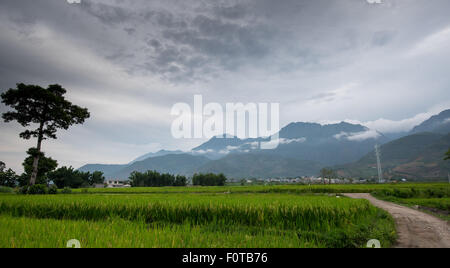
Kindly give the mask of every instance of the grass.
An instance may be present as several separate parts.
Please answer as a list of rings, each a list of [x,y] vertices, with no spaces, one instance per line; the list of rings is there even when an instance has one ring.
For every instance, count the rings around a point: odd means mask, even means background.
[[[2,194],[9,193],[13,193],[13,188],[8,187],[0,186],[0,193],[4,193]]]
[[[388,247],[395,239],[395,228],[392,218],[385,212],[372,206],[366,201],[330,196],[287,194],[204,194],[171,194],[84,194],[45,196],[0,195],[0,230],[2,234],[0,241],[0,247],[63,247],[65,242],[70,239],[79,239],[84,247],[249,247],[253,248],[266,247],[364,247],[368,240],[376,238],[380,240],[383,246]]]
[[[77,189],[73,190],[73,193],[87,193],[96,194],[100,193],[107,194],[134,194],[177,193],[230,193],[234,194],[249,193],[285,193],[296,194],[319,193],[370,193],[376,191],[387,189],[391,190],[396,189],[404,189],[406,190],[414,188],[419,190],[434,189],[450,190],[450,185],[447,183],[399,183],[397,184],[352,184],[330,185],[315,184],[311,185],[275,185],[235,186],[213,187],[163,187],[109,188],[87,189]]]
[[[121,219],[111,219],[100,221],[79,221],[69,220],[39,219],[20,217],[0,216],[0,224],[2,231],[0,242],[0,247],[27,248],[33,247],[44,248],[57,248],[66,247],[67,240],[74,239],[79,240],[82,247],[87,248],[172,248],[176,247],[203,248],[229,247],[234,248],[251,248],[263,245],[267,247],[311,247],[322,246],[307,242],[300,243],[297,238],[295,232],[279,232],[275,230],[253,233],[249,231],[236,229],[226,232],[220,232],[204,226],[176,225],[150,225],[142,222],[128,221]]]
[[[415,207],[419,206],[420,209],[435,216],[439,217],[450,222],[450,185],[447,184],[442,187],[418,188],[414,187],[407,189],[384,189],[372,192],[372,194],[376,197],[383,200],[392,202],[411,207]]]

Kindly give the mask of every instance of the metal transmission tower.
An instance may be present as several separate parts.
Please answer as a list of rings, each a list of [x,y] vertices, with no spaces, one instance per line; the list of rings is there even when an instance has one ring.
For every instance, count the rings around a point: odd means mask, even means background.
[[[383,176],[381,164],[381,155],[380,151],[379,146],[377,143],[375,146],[375,152],[377,160],[378,173],[378,177],[379,183],[382,183],[383,181]]]

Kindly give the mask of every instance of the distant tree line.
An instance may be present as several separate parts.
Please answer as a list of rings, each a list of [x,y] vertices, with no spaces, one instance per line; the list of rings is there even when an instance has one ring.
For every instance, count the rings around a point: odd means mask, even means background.
[[[331,184],[331,180],[337,178],[337,175],[335,171],[331,169],[325,168],[323,168],[320,172],[320,176],[322,177],[324,184],[326,183],[325,179],[328,179],[328,183]]]
[[[57,161],[45,156],[44,152],[39,152],[34,148],[30,148],[27,152],[28,156],[22,164],[24,169],[24,174],[18,175],[11,169],[6,170],[6,165],[2,162],[0,162],[0,186],[15,187],[19,186],[21,187],[29,185],[30,177],[33,171],[34,159],[38,153],[40,160],[38,164],[38,174],[35,180],[36,184],[49,185],[48,173],[54,170],[58,165]]]
[[[224,174],[217,174],[209,173],[207,174],[194,174],[192,181],[194,186],[224,186],[227,180],[227,179]]]
[[[11,169],[6,170],[6,166],[5,163],[0,161],[0,186],[11,187],[15,187],[17,184],[17,176],[15,172]]]
[[[58,188],[63,188],[67,187],[72,188],[87,188],[95,185],[96,184],[104,184],[105,178],[102,172],[96,171],[92,173],[88,172],[83,172],[76,170],[71,167],[62,167],[58,169],[49,173],[47,178],[54,183]]]
[[[74,188],[85,188],[90,187],[96,184],[103,184],[105,180],[103,173],[98,171],[91,173],[78,171],[71,167],[62,167],[56,170],[57,163],[54,159],[48,158],[40,151],[41,156],[38,166],[38,175],[36,179],[36,185],[48,185],[52,183],[60,189],[65,187]],[[24,187],[29,185],[29,180],[32,169],[34,155],[31,155],[37,151],[31,149],[27,152],[30,156],[23,162],[24,171],[21,175],[17,175],[12,169],[6,169],[6,165],[0,161],[0,186],[13,187]]]
[[[177,186],[187,186],[187,177],[178,175],[177,176],[170,174],[162,174],[156,171],[152,171],[148,171],[143,173],[134,171],[129,177],[130,182],[132,187],[154,187]]]

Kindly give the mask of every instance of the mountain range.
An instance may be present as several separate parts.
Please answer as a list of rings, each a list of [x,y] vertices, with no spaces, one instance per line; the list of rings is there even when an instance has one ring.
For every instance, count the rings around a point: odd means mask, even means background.
[[[413,128],[411,132],[411,134],[423,132],[430,132],[442,134],[446,134],[450,132],[450,110],[445,110],[439,114],[431,117],[431,118],[425,121],[421,124]]]
[[[381,146],[383,175],[386,178],[431,179],[445,178],[450,171],[450,165],[449,161],[444,161],[443,156],[450,146],[450,134],[445,135],[428,132],[420,132],[422,133],[413,134],[388,143]],[[378,176],[377,169],[377,162],[374,151],[362,157],[358,162],[334,167],[339,176],[348,177],[374,178]]]
[[[406,177],[430,178],[445,177],[448,165],[441,160],[443,154],[450,146],[447,142],[450,129],[450,109],[434,116],[417,126],[411,132],[400,135],[398,140],[361,125],[343,122],[336,124],[323,125],[315,123],[292,123],[281,129],[278,135],[279,146],[272,150],[264,150],[260,148],[261,142],[268,142],[271,138],[241,139],[234,137],[215,137],[188,152],[163,150],[141,156],[127,164],[121,165],[86,165],[80,168],[81,171],[94,171],[98,170],[104,172],[106,178],[126,180],[131,172],[138,171],[155,170],[161,172],[191,176],[197,172],[204,172],[223,173],[231,178],[260,178],[310,176],[319,174],[320,169],[324,167],[333,167],[340,176],[362,177],[366,178],[375,176],[377,171],[375,155],[373,151],[375,144],[381,144],[382,160],[384,169],[387,177],[401,176]]]

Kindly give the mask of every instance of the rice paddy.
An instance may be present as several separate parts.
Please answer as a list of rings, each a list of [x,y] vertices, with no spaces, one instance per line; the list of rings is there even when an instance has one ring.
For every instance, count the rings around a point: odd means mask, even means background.
[[[323,248],[364,247],[369,239],[379,239],[383,247],[390,247],[396,238],[395,225],[390,215],[384,211],[374,207],[367,200],[356,200],[335,195],[340,192],[360,192],[381,189],[379,185],[350,185],[316,186],[260,186],[238,187],[188,187],[112,189],[89,189],[89,191],[76,191],[72,194],[29,196],[14,194],[0,194],[0,247],[65,247],[68,240],[75,239],[80,241],[82,247],[207,248]],[[419,184],[414,187],[435,189],[449,186],[442,184]],[[406,187],[405,184],[392,187]]]

